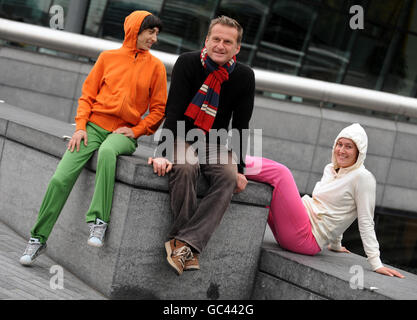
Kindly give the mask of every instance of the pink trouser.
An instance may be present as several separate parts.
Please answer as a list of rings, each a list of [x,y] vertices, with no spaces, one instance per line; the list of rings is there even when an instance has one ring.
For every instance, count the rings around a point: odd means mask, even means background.
[[[248,179],[269,184],[274,188],[270,208],[268,219],[268,223],[276,240],[282,248],[298,253],[309,255],[314,255],[321,251],[312,232],[310,220],[306,209],[302,201],[297,187],[291,172],[287,167],[270,159],[250,156],[246,156],[246,176]]]

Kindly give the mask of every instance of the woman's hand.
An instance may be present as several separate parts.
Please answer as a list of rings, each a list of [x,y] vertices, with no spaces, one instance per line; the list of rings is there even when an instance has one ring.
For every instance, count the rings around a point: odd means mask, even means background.
[[[328,250],[335,252],[342,253],[351,253],[350,251],[345,248],[347,247],[342,247],[339,249],[334,249],[330,246],[332,245],[328,245]]]
[[[387,267],[381,267],[377,269],[376,268],[375,272],[388,276],[394,277],[395,276],[401,278],[406,278],[401,273],[395,270],[391,269]]]

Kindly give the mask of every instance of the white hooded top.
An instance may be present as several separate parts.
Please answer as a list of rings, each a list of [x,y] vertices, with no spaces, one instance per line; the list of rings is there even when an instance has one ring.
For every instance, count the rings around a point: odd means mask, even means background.
[[[315,186],[311,197],[306,194],[302,199],[308,212],[312,227],[312,231],[318,244],[322,248],[329,243],[333,249],[340,249],[343,233],[357,217],[360,234],[365,252],[373,271],[383,266],[380,257],[379,245],[376,236],[374,226],[374,218],[376,183],[374,176],[365,168],[364,163],[366,156],[368,141],[366,132],[359,124],[355,123],[343,129],[335,139],[332,152],[332,163],[326,165],[322,178]],[[339,138],[347,138],[352,140],[357,146],[359,153],[355,164],[347,168],[338,168],[334,154],[334,149]]]

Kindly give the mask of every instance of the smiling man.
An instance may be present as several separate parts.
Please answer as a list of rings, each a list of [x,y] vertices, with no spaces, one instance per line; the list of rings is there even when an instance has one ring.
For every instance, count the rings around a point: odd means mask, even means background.
[[[245,165],[243,161],[246,150],[246,142],[241,131],[248,129],[253,110],[255,85],[254,74],[251,68],[236,61],[236,55],[240,52],[243,31],[238,22],[226,16],[222,16],[213,20],[210,24],[204,47],[201,51],[185,53],[179,57],[173,68],[166,110],[164,129],[171,131],[175,140],[173,161],[161,156],[149,159],[149,164],[153,165],[154,172],[161,176],[169,174],[170,205],[173,216],[173,224],[165,245],[168,263],[180,276],[183,271],[199,269],[199,256],[217,227],[230,203],[233,193],[243,191],[248,183],[243,173]],[[232,146],[238,145],[240,158],[232,162],[233,154],[221,143],[207,139],[211,133],[223,129],[225,133],[229,128],[230,120],[233,131]],[[197,181],[200,174],[204,175],[209,183],[209,189],[199,203],[197,203]],[[199,132],[206,137],[203,149],[194,148],[193,140],[186,140],[192,130]],[[185,128],[182,134],[176,127],[181,122]],[[163,154],[159,149],[158,154]]]
[[[125,38],[121,48],[102,52],[84,83],[75,119],[76,129],[68,144],[67,150],[59,164],[49,184],[38,214],[37,220],[31,231],[31,237],[24,253],[20,260],[21,265],[30,265],[46,247],[46,242],[71,191],[83,167],[97,150],[98,154],[94,194],[89,208],[86,214],[86,221],[89,225],[90,233],[87,243],[92,246],[100,248],[103,244],[105,232],[110,219],[115,178],[117,156],[133,154],[137,146],[136,139],[143,135],[151,135],[156,131],[163,119],[167,95],[166,70],[162,62],[148,51],[156,41],[162,24],[159,18],[146,11],[135,11],[126,17],[124,24]]]

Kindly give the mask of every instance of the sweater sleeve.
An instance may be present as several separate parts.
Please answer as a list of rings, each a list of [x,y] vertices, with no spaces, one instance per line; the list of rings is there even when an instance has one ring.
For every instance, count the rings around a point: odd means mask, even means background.
[[[375,177],[368,171],[367,174],[361,174],[358,178],[355,188],[355,200],[357,209],[359,230],[365,252],[368,258],[367,260],[371,265],[373,271],[383,266],[380,257],[379,244],[376,237],[374,226],[374,212],[375,206],[376,184]]]
[[[102,82],[104,71],[103,54],[100,54],[95,64],[91,70],[84,83],[82,87],[82,92],[81,96],[78,101],[78,105],[77,112],[75,119],[76,125],[76,130],[86,130],[86,125],[89,120],[93,104],[100,89]]]
[[[255,78],[254,73],[252,69],[248,69],[248,74],[246,78],[246,85],[241,87],[240,92],[236,92],[236,96],[239,97],[236,106],[233,113],[232,124],[232,144],[234,147],[238,145],[240,157],[238,165],[238,172],[244,174],[245,168],[245,158],[247,150],[248,135],[244,131],[245,129],[249,129],[249,123],[252,116],[254,104],[255,88]],[[235,130],[237,130],[236,135],[238,132],[238,138],[234,137]]]
[[[185,55],[180,55],[174,65],[171,75],[171,80],[166,109],[165,110],[166,119],[164,125],[164,129],[170,129],[175,138],[177,134],[177,121],[184,120],[184,114],[195,92],[192,93],[192,82],[195,78],[190,73],[192,66],[192,62],[189,56]]]
[[[167,95],[167,79],[165,66],[161,63],[159,63],[155,70],[152,76],[151,86],[149,89],[150,100],[149,105],[149,114],[145,118],[140,121],[138,125],[132,128],[135,138],[137,138],[143,135],[150,135],[154,133],[158,128],[163,120],[165,110]]]
[[[172,150],[168,150],[173,146],[167,139],[175,139],[177,136],[177,125],[178,121],[183,120],[185,111],[192,97],[192,83],[193,77],[189,72],[190,67],[188,66],[191,62],[189,56],[185,55],[180,55],[173,67],[171,74],[170,88],[169,90],[167,102],[165,110],[165,121],[162,129],[161,138],[159,141],[154,153],[154,157],[166,157],[173,161],[172,154]]]

